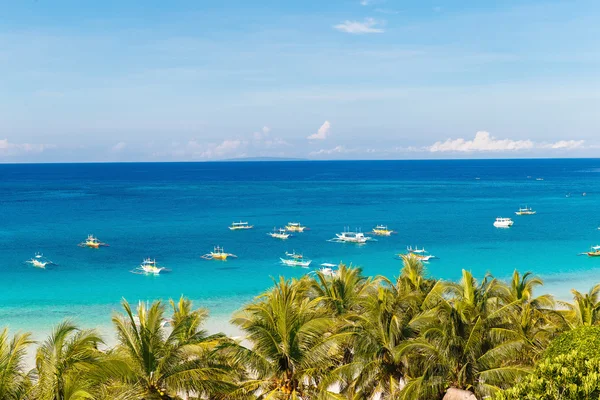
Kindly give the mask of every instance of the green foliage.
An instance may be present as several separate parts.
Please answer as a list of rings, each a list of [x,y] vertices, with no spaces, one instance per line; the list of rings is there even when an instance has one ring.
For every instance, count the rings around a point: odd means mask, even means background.
[[[600,326],[582,326],[580,327],[563,333],[551,342],[544,354],[544,359],[552,359],[560,355],[568,354],[574,351],[579,351],[585,353],[588,358],[600,358]]]
[[[23,398],[24,394],[28,391],[30,384],[29,376],[24,373],[24,360],[27,348],[32,342],[29,334],[17,334],[10,340],[8,336],[8,330],[4,329],[0,334],[0,399],[5,400],[17,400]]]
[[[600,359],[588,357],[584,352],[574,350],[569,353],[546,358],[537,365],[533,373],[513,387],[498,394],[494,399],[498,400],[583,400],[600,398]]]
[[[318,273],[298,279],[274,281],[274,286],[236,313],[231,321],[241,329],[243,337],[235,340],[220,334],[210,335],[202,327],[208,315],[207,310],[194,308],[189,300],[143,303],[133,307],[123,301],[123,313],[112,316],[119,343],[108,350],[94,330],[82,330],[68,321],[58,325],[50,336],[37,347],[36,369],[28,373],[23,364],[26,348],[32,344],[27,334],[9,338],[7,331],[0,332],[0,400],[238,400],[415,399],[442,400],[449,387],[469,391],[481,399],[598,399],[600,395],[600,284],[583,294],[573,290],[574,303],[562,303],[558,310],[551,295],[535,296],[535,289],[543,284],[537,277],[515,271],[510,282],[502,282],[489,275],[480,280],[464,269],[460,282],[445,282],[428,278],[423,265],[415,256],[405,256],[398,279],[364,277],[359,269],[341,265],[334,276]]]

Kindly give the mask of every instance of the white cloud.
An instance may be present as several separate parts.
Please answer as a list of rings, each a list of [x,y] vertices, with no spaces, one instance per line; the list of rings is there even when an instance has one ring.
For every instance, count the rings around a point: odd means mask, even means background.
[[[15,143],[11,142],[7,139],[0,139],[0,155],[16,155],[26,153],[40,153],[47,149],[53,148],[57,147],[54,145],[41,144],[19,143]]]
[[[271,131],[270,127],[266,126],[262,126],[264,127],[258,132],[254,132],[253,136],[255,140],[261,140],[269,136],[270,131]]]
[[[331,127],[331,125],[329,121],[325,121],[318,130],[317,132],[307,137],[308,140],[322,140],[326,139],[329,134]]]
[[[463,138],[455,139],[449,139],[444,142],[439,141],[430,146],[429,151],[434,152],[463,152],[486,151],[492,151],[490,152],[502,151],[532,149],[534,147],[534,143],[530,140],[519,140],[503,139],[499,140],[492,136],[488,132],[480,131],[476,133],[474,140],[467,140]]]
[[[335,25],[334,28],[339,31],[352,34],[382,33],[385,31],[381,28],[376,27],[382,23],[372,18],[365,18],[364,22],[354,21],[347,20],[340,24]]]
[[[545,148],[556,149],[570,149],[568,150],[582,148],[585,141],[581,140],[572,140],[564,141],[566,140],[562,140],[557,142],[544,145]]]
[[[321,149],[317,151],[310,152],[308,156],[314,156],[329,155],[339,153],[346,153],[354,151],[352,150],[346,149],[343,145],[339,145],[335,147],[330,149]]]
[[[539,149],[552,149],[567,150],[583,148],[584,140],[563,140],[552,143],[541,142],[535,142],[531,140],[498,139],[490,135],[490,133],[485,131],[479,131],[471,141],[463,138],[453,139],[448,139],[445,141],[439,141],[428,147],[429,152],[492,152],[517,151]]]
[[[111,151],[114,152],[119,152],[123,151],[126,147],[127,146],[126,142],[121,141],[121,142],[116,143],[112,148]]]
[[[367,6],[371,3],[370,0],[361,0],[360,3],[363,6]]]
[[[193,139],[183,143],[175,141],[171,143],[170,147],[164,151],[154,152],[155,157],[169,156],[175,159],[184,159],[216,160],[230,158],[273,156],[279,148],[290,145],[285,140],[271,135],[271,128],[267,126],[263,126],[260,130],[248,135],[226,139],[220,142],[203,142]]]
[[[216,156],[220,156],[230,154],[237,150],[246,143],[240,140],[225,140],[216,146],[212,151]]]

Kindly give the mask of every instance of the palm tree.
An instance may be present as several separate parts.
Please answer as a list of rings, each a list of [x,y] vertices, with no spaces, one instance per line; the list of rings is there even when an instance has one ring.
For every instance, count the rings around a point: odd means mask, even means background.
[[[225,340],[223,334],[209,335],[201,327],[208,313],[203,309],[193,310],[191,302],[182,298],[177,303],[172,301],[173,314],[170,321],[165,320],[165,305],[158,300],[149,306],[145,302],[140,302],[135,316],[127,300],[123,300],[122,305],[125,311],[125,315],[115,315],[112,319],[118,335],[119,343],[117,353],[125,363],[119,375],[135,390],[139,391],[146,400],[155,399],[167,400],[173,398],[178,393],[193,392],[199,395],[217,395],[232,389],[233,385],[228,378],[229,368],[221,362],[217,349]],[[171,328],[169,333],[165,327],[168,322]]]
[[[508,315],[511,322],[511,326],[492,328],[492,334],[495,334],[498,341],[511,341],[516,344],[520,342],[519,360],[524,364],[532,364],[542,353],[550,342],[565,326],[564,317],[554,310],[555,304],[554,299],[549,295],[534,297],[534,288],[543,285],[543,281],[529,272],[522,275],[515,269],[509,288],[509,294],[508,301],[515,306]]]
[[[566,317],[569,323],[572,328],[580,326],[588,326],[597,325],[600,321],[600,284],[597,284],[590,289],[587,293],[583,294],[573,288],[571,291],[574,297],[574,302],[573,304],[561,302],[568,310]]]
[[[505,304],[509,296],[508,289],[495,279],[487,276],[478,284],[470,272],[463,270],[462,278],[459,283],[443,283],[445,295],[440,296],[438,306],[416,318],[415,324],[421,326],[420,336],[416,339],[407,341],[400,346],[399,353],[412,357],[408,373],[411,377],[401,395],[406,399],[419,398],[440,399],[448,387],[470,390],[481,396],[488,395],[506,383],[514,381],[518,375],[526,372],[521,366],[513,364],[519,348],[514,342],[496,342],[491,332],[494,328],[507,328],[506,317],[511,310],[510,305]]]
[[[349,267],[341,263],[338,268],[338,272],[333,276],[327,276],[320,272],[316,273],[315,278],[308,281],[310,287],[313,292],[312,296],[321,300],[323,305],[334,316],[341,318],[355,312],[359,309],[361,300],[365,296],[367,296],[370,289],[372,281],[368,279],[361,274],[361,269]]]
[[[14,336],[9,340],[8,330],[4,329],[0,334],[0,399],[7,400],[14,400],[23,399],[30,385],[29,377],[24,371],[24,360],[27,348],[34,342],[30,338],[30,334],[18,334]]]
[[[333,370],[329,379],[345,382],[341,387],[341,393],[348,398],[370,398],[395,399],[404,385],[407,361],[398,351],[400,345],[418,334],[418,329],[413,323],[413,319],[422,312],[422,306],[430,296],[436,282],[425,278],[423,265],[415,256],[405,256],[403,260],[403,266],[400,276],[394,283],[383,277],[377,278],[365,291],[365,295],[360,297],[356,313],[347,318],[349,325],[343,329],[352,333],[351,340],[351,358],[344,358],[344,364]]]
[[[245,339],[251,343],[251,348],[237,346],[235,354],[236,360],[246,365],[252,378],[244,383],[239,393],[253,394],[262,398],[287,399],[305,398],[316,393],[321,373],[332,363],[331,356],[336,353],[336,338],[342,336],[333,334],[335,320],[325,308],[319,307],[321,299],[308,297],[310,284],[305,280],[299,281],[295,280],[289,281],[281,277],[272,290],[262,295],[233,316],[232,323],[240,327],[246,334]]]
[[[532,276],[532,272],[527,272],[522,275],[516,270],[515,270],[512,277],[509,288],[511,301],[528,302],[532,300],[535,287],[544,285],[541,278]],[[546,304],[547,305],[552,306],[551,302]]]
[[[103,343],[101,339],[95,330],[81,330],[69,321],[65,321],[57,326],[49,337],[38,348],[36,356],[36,370],[38,378],[33,391],[33,397],[37,400],[75,400],[92,399],[99,382],[98,376],[94,373],[102,363],[103,354],[98,350],[98,346]]]
[[[367,298],[376,294],[378,279],[374,281],[363,276],[359,268],[348,267],[341,263],[335,276],[327,276],[318,271],[314,279],[310,279],[311,297],[320,299],[319,307],[325,308],[335,321],[333,323],[334,331],[339,334],[338,353],[331,358],[338,363],[333,363],[327,371],[323,371],[323,375],[329,376],[321,382],[322,387],[331,381],[335,381],[338,392],[347,393],[355,377],[355,372],[349,368],[336,369],[340,367],[354,363],[357,334],[351,334],[356,331],[355,325],[364,311],[364,303]]]

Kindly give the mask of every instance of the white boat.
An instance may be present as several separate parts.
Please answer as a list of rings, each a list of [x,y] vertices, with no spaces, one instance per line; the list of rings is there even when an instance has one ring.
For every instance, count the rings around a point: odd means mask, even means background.
[[[279,258],[283,264],[287,266],[300,267],[307,267],[311,264],[312,260],[306,260],[302,254],[299,254],[294,251],[292,252],[287,252],[285,253],[288,258],[287,259],[283,258]]]
[[[337,271],[334,269],[338,266],[336,264],[328,263],[324,263],[320,264],[321,268],[316,271],[319,272],[325,276],[333,277],[337,275]]]
[[[412,246],[407,246],[407,251],[409,255],[412,255],[421,261],[426,262],[427,262],[433,258],[437,258],[433,255],[429,254],[428,253],[424,248],[419,249],[418,247],[413,248]]]
[[[230,230],[243,230],[252,229],[253,227],[253,225],[249,225],[249,223],[240,221],[241,222],[233,222],[229,227]]]
[[[289,238],[290,236],[290,234],[286,232],[286,230],[282,228],[278,229],[274,228],[275,229],[271,232],[270,232],[266,234],[276,239],[280,239],[284,240]]]
[[[545,179],[543,178],[536,178],[536,181],[542,181]]]
[[[337,236],[329,241],[336,242],[346,243],[365,244],[367,241],[374,240],[373,238],[366,236],[361,232],[351,232],[347,230],[341,233],[335,235]]]
[[[142,262],[139,267],[130,272],[139,274],[154,275],[159,275],[161,272],[166,270],[166,268],[158,266],[155,259],[146,258]]]
[[[280,258],[280,259],[283,264],[287,266],[298,267],[302,267],[306,268],[309,267],[312,262],[311,260],[295,259],[288,259]]]
[[[535,215],[536,213],[536,211],[532,210],[533,209],[525,205],[524,209],[523,207],[518,208],[520,209],[514,214],[521,216],[524,215]]]
[[[47,265],[51,265],[55,263],[47,259],[40,253],[36,253],[34,257],[31,259],[26,261],[26,263],[30,264],[34,267],[42,269],[45,269]]]
[[[508,228],[510,227],[515,223],[511,220],[513,219],[508,218],[498,217],[493,224],[496,228]]]

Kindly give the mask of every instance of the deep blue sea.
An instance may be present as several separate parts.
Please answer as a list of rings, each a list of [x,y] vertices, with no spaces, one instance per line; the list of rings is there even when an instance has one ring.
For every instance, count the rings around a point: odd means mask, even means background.
[[[488,271],[501,278],[509,276],[515,268],[540,275],[546,282],[544,290],[566,299],[572,286],[583,291],[600,281],[600,259],[577,255],[600,242],[600,159],[535,160],[268,162],[0,165],[0,324],[16,329],[40,330],[65,318],[73,318],[85,325],[109,325],[111,311],[119,309],[119,302],[175,298],[183,294],[194,300],[196,305],[208,307],[217,320],[226,321],[231,313],[272,284],[273,277],[299,277],[310,270],[281,266],[279,259],[287,250],[301,252],[316,265],[325,262],[342,262],[362,267],[366,274],[397,275],[401,264],[394,255],[405,250],[407,245],[422,246],[438,257],[426,266],[430,275],[445,279],[457,279],[465,267],[481,278]],[[361,246],[327,242],[345,228],[370,230],[377,224],[385,224],[399,233]],[[282,242],[266,235],[268,231],[297,220],[311,229]],[[152,257],[173,272],[155,277],[129,273],[146,257]],[[218,244],[239,257],[222,263],[199,258]],[[42,270],[23,263],[39,251],[58,265]],[[111,246],[95,250],[76,246],[91,233]],[[512,217],[516,224],[510,229],[495,229],[492,224],[497,216]],[[250,231],[229,231],[228,225],[241,219],[255,225]],[[536,209],[538,215],[517,217],[514,212],[524,204]]]

